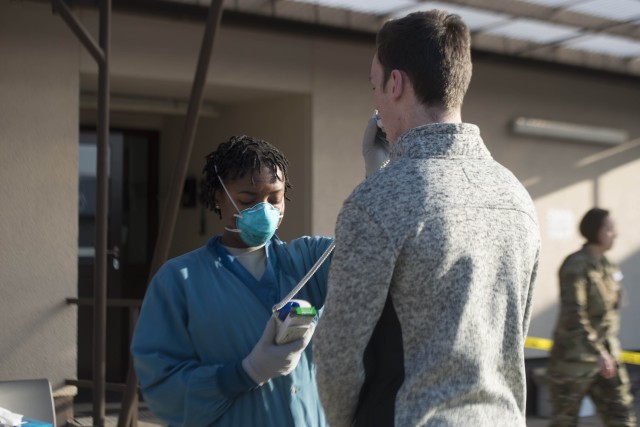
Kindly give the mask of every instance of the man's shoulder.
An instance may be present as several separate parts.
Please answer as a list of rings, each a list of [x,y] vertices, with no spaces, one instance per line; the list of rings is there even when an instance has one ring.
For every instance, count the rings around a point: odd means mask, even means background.
[[[379,197],[381,193],[388,191],[397,191],[407,186],[407,178],[411,173],[409,169],[403,165],[401,160],[390,162],[384,167],[369,176],[355,187],[347,200],[353,199],[359,200]]]
[[[384,171],[381,169],[361,182],[356,186],[345,200],[343,208],[351,203],[359,204],[360,203],[367,202],[377,197],[379,192],[379,185],[386,180],[381,178],[381,173]]]

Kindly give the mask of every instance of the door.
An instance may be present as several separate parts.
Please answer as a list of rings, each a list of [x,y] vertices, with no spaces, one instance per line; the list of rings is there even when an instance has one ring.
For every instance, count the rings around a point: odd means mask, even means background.
[[[127,309],[109,306],[109,301],[116,299],[142,299],[144,292],[157,231],[157,133],[152,131],[126,130],[111,130],[109,144],[109,203],[108,222],[107,329],[106,382],[125,383],[129,358],[129,314]],[[80,131],[79,158],[79,221],[78,298],[93,297],[94,289],[96,194],[96,147],[97,135],[94,128]],[[91,307],[79,306],[78,313],[78,380],[89,380],[93,378],[93,311]],[[78,400],[90,400],[93,392],[89,389],[79,389]]]

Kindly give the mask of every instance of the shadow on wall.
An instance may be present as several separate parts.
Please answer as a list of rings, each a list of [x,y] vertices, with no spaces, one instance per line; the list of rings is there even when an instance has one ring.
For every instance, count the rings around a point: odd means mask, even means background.
[[[535,202],[549,196],[568,210],[573,210],[571,203],[579,202],[583,206],[599,205],[606,200],[606,208],[610,208],[614,217],[623,216],[616,211],[624,206],[633,206],[636,189],[632,183],[638,179],[637,165],[640,161],[640,137],[627,143],[614,147],[572,149],[568,145],[559,151],[558,155],[549,155],[532,158],[532,162],[540,162],[529,167],[538,175],[524,180],[525,185]],[[576,240],[576,246],[569,246],[577,236],[577,223],[566,224],[559,220],[557,230],[571,233],[571,240],[561,240],[556,246],[552,235],[555,229],[550,210],[538,213],[542,231],[549,240],[542,248],[546,263],[544,275],[538,275],[537,291],[545,292],[545,305],[552,300],[557,304],[558,300],[557,272],[564,257],[578,249],[582,239]],[[626,276],[625,281],[629,298],[629,305],[640,302],[640,289],[636,289],[640,283],[640,261],[637,254],[626,259],[612,258],[615,262],[622,263],[621,268]],[[637,325],[640,321],[640,312],[625,306],[622,311],[621,340],[624,346],[640,347],[640,334],[630,325]],[[552,335],[557,312],[539,311],[534,299],[534,314],[531,335],[548,338]],[[564,199],[564,191],[582,185],[593,193],[577,192],[590,200]],[[625,212],[625,227],[638,227],[637,222],[630,219],[638,216],[635,212]],[[630,239],[626,243],[632,245],[628,250],[637,252],[639,243]],[[541,140],[541,150],[550,154],[551,145],[543,146]],[[574,212],[573,220],[578,221],[584,212]],[[636,230],[629,230],[630,234],[637,235]],[[550,202],[543,201],[543,207]]]
[[[582,155],[576,156],[567,165],[567,157],[559,156],[547,156],[543,159],[544,165],[541,170],[547,171],[544,176],[524,177],[523,181],[531,196],[534,200],[561,189],[586,180],[595,180],[593,204],[597,205],[599,201],[599,195],[598,178],[608,172],[640,158],[640,137],[623,144],[613,147],[605,147],[586,156]],[[558,144],[558,142],[552,141],[544,144]]]

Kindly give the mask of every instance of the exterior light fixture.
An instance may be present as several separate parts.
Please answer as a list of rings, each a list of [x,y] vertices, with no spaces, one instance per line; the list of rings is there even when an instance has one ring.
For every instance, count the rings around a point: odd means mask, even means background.
[[[628,131],[614,128],[600,127],[578,124],[540,119],[522,117],[518,117],[511,122],[511,131],[516,134],[522,135],[535,136],[545,138],[565,140],[596,144],[609,145],[617,145],[629,141],[629,135]]]

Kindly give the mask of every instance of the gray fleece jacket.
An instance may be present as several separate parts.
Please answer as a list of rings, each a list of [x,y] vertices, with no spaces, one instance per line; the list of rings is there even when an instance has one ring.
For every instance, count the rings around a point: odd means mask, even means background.
[[[531,197],[511,172],[493,160],[474,124],[435,124],[418,127],[403,134],[392,148],[390,163],[358,186],[343,204],[336,226],[336,250],[332,262],[325,310],[316,332],[314,350],[320,394],[330,426],[465,426],[510,427],[525,426],[525,402],[526,394],[524,352],[540,246],[539,229]]]

